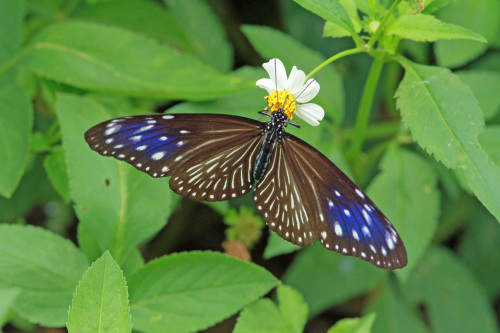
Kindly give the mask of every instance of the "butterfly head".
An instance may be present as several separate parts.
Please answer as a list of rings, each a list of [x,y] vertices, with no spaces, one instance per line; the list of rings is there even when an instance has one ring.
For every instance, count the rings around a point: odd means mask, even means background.
[[[277,139],[279,140],[283,137],[284,133],[284,127],[286,127],[288,117],[281,108],[278,110],[274,111],[268,116],[272,119],[266,122],[264,129],[266,136],[268,142],[273,142]]]

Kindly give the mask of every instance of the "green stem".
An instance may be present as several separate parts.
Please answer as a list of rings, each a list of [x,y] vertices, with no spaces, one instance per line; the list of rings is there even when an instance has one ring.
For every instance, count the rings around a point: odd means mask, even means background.
[[[390,8],[385,14],[380,24],[377,29],[373,35],[370,39],[367,45],[369,50],[372,49],[373,46],[380,36],[386,24],[388,19],[392,16],[392,13],[397,7],[402,0],[395,0],[393,4]]]
[[[357,48],[351,49],[343,51],[331,57],[322,63],[309,73],[306,78],[306,82],[309,79],[320,70],[327,65],[333,62],[334,61],[346,56],[358,53],[365,52],[366,52],[366,48],[364,47],[359,47]]]
[[[365,44],[365,43],[361,37],[355,31],[350,35],[352,36],[354,43],[355,41],[356,48],[363,48]]]
[[[353,140],[348,155],[349,160],[352,161],[358,157],[365,137],[371,110],[376,89],[381,73],[384,61],[375,57],[366,82],[363,91],[361,100],[359,105],[355,127]]]

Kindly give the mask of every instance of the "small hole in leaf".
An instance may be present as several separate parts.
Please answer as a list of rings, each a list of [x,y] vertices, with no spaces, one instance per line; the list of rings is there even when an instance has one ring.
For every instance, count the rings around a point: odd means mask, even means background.
[[[109,179],[105,179],[105,183],[106,187],[109,187],[110,183]]]

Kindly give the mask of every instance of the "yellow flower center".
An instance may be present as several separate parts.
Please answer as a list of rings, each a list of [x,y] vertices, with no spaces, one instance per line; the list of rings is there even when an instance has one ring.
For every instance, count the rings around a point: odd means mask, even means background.
[[[290,93],[284,90],[278,92],[275,90],[269,95],[264,98],[267,100],[268,106],[266,110],[270,113],[277,110],[282,109],[289,119],[291,120],[296,110],[296,106],[297,106],[293,97]],[[286,103],[286,105],[283,104]]]

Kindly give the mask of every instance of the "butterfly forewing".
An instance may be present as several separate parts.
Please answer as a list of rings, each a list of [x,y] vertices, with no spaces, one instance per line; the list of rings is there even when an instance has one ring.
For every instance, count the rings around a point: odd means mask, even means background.
[[[346,255],[356,256],[377,266],[392,270],[403,267],[407,264],[407,256],[405,248],[398,234],[390,222],[369,198],[337,167],[322,154],[310,145],[287,133],[283,141],[283,150],[286,159],[296,164],[301,173],[303,181],[299,192],[311,208],[310,216],[314,214],[316,218],[311,222],[315,231],[316,236],[324,247]]]
[[[251,172],[262,137],[262,123],[254,120],[239,117],[204,114],[180,114],[166,115],[154,115],[123,117],[104,122],[93,127],[85,133],[85,138],[91,148],[104,156],[112,156],[130,164],[153,177],[171,176],[170,186],[178,194],[200,200],[215,201],[238,197],[249,191],[254,182]]]
[[[197,153],[186,157],[186,161],[181,170],[172,177],[169,184],[172,190],[181,195],[193,198],[198,200],[213,201],[225,200],[238,197],[250,191],[255,181],[252,172],[259,148],[262,144],[262,134],[255,135],[255,131],[238,132],[217,137],[218,142],[213,138],[205,145],[197,149]]]

